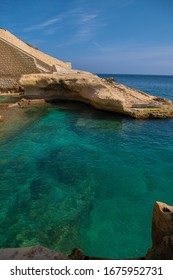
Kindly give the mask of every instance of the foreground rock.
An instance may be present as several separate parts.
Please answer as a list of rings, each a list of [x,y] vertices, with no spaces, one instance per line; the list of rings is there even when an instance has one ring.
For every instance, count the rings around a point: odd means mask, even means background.
[[[48,74],[37,74],[23,75],[19,82],[24,89],[24,94],[26,98],[39,98],[47,100],[45,101],[66,100],[74,100],[83,102],[89,104],[98,109],[124,114],[136,118],[173,118],[173,105],[171,101],[163,98],[152,96],[142,92],[114,82],[110,79],[102,79],[97,76],[87,72],[74,70],[66,70],[58,73]]]
[[[166,259],[172,260],[173,258],[173,207],[168,205],[161,202],[156,202],[154,206],[153,212],[152,223],[152,248],[149,249],[146,256],[147,259],[163,259],[168,260]]]
[[[43,99],[36,99],[30,100],[23,98],[22,97],[19,101],[11,104],[8,104],[8,108],[17,107],[27,107],[36,105],[40,105],[45,104],[45,100]]]
[[[20,248],[10,248],[0,249],[0,260],[95,260],[108,259],[106,258],[102,258],[85,256],[81,249],[78,248],[74,248],[69,256],[68,256],[63,253],[48,249],[48,248],[40,246],[32,246],[34,247]]]
[[[65,260],[70,259],[62,253],[57,252],[46,248],[41,246],[32,246],[34,247],[22,248],[16,248],[0,249],[0,260]]]

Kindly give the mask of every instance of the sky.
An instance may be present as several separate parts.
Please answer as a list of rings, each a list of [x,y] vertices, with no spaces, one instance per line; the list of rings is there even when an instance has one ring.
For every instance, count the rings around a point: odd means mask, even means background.
[[[0,0],[0,27],[10,31],[24,41],[30,44],[38,49],[66,62],[71,62],[74,69],[81,69],[95,73],[136,74],[150,74],[173,75],[173,0],[39,0]]]

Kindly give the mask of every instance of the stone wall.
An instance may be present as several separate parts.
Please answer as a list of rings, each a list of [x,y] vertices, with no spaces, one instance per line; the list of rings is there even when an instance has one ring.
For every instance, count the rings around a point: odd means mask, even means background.
[[[67,69],[71,69],[71,64],[69,63],[65,63],[44,53],[40,51],[25,43],[21,40],[9,32],[5,30],[0,28],[0,38],[1,38],[5,40],[10,44],[20,49],[39,60],[40,60],[44,63],[47,64],[52,67],[53,65],[57,65],[63,68]]]
[[[11,76],[18,75],[36,73],[40,73],[41,71],[37,68],[36,63],[33,57],[31,57],[15,48],[14,48],[6,43],[4,41],[0,40],[0,75],[4,75],[3,74]]]
[[[20,77],[16,76],[9,76],[11,77],[7,76],[4,75],[0,77],[0,93],[16,92],[20,92],[22,91],[22,87],[20,86],[19,81],[18,83]]]

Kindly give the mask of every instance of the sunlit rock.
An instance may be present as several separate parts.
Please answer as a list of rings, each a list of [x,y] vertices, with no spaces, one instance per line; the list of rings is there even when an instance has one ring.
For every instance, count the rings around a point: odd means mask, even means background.
[[[40,98],[50,102],[61,100],[71,100],[80,101],[89,104],[94,107],[101,110],[110,111],[127,115],[136,118],[168,118],[173,117],[173,105],[171,101],[164,98],[149,95],[143,92],[133,89],[121,84],[116,83],[116,82],[101,78],[88,72],[73,70],[68,70],[52,74],[37,74],[23,75],[19,82],[24,89],[24,94],[26,98]]]

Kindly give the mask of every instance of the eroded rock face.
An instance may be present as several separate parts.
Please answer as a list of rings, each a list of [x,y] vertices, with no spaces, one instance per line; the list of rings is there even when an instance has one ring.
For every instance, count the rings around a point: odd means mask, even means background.
[[[154,206],[153,212],[152,223],[152,242],[153,246],[156,246],[161,243],[164,236],[169,236],[173,235],[173,207],[161,202],[156,202]]]
[[[62,100],[72,100],[81,101],[91,105],[98,109],[116,112],[117,113],[121,113],[136,118],[168,118],[173,117],[173,105],[171,101],[163,98],[152,96],[137,90],[133,89],[121,84],[116,83],[112,81],[100,78],[99,77],[88,72],[73,70],[65,70],[67,71],[51,74],[39,74],[23,75],[20,81],[21,86],[24,87],[24,94],[26,98],[39,98],[47,100],[45,101]]]
[[[153,260],[173,260],[173,235],[171,236],[167,236],[163,237],[163,238],[160,244],[148,250],[146,257],[146,259]]]
[[[173,207],[168,205],[161,202],[156,202],[154,206],[153,212],[152,223],[152,248],[148,250],[146,257],[148,259],[173,259]]]

